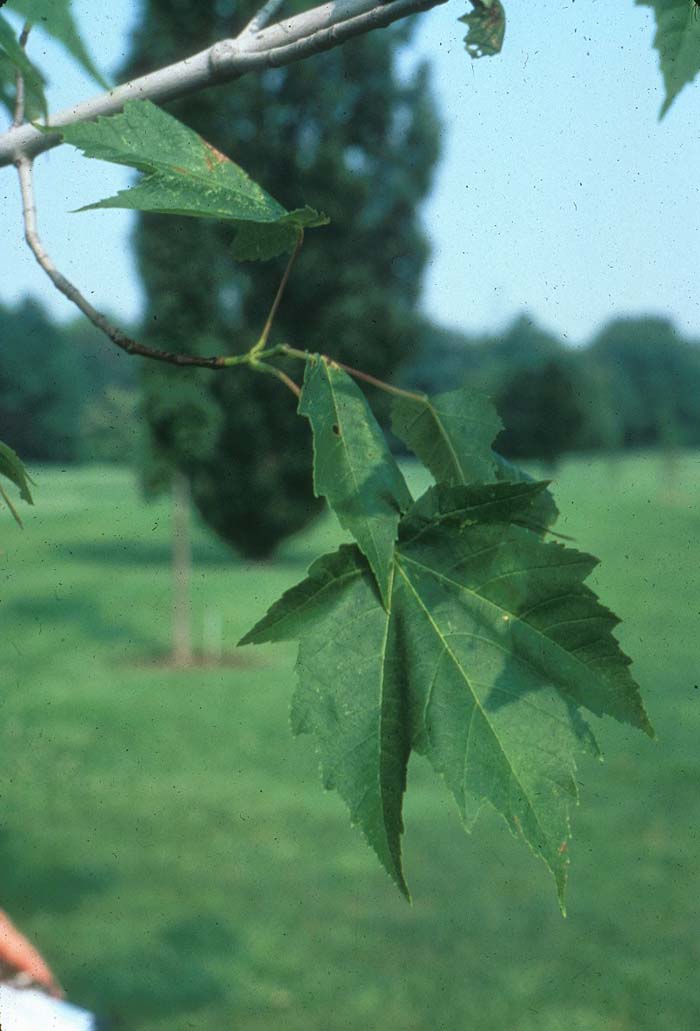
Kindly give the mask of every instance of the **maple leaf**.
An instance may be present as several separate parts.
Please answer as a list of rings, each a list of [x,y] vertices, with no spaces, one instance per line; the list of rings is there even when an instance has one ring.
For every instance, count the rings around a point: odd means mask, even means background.
[[[545,484],[508,483],[432,488],[401,520],[387,597],[382,599],[367,561],[356,547],[346,546],[314,563],[306,580],[286,593],[241,643],[299,639],[298,685],[292,708],[295,732],[312,732],[319,748],[325,785],[338,791],[381,862],[403,892],[408,893],[401,857],[402,805],[410,750],[425,754],[453,793],[466,826],[471,827],[482,804],[488,801],[553,872],[561,901],[566,881],[571,808],[578,798],[574,764],[579,751],[596,751],[595,741],[579,709],[610,716],[652,733],[626,658],[611,632],[617,621],[583,582],[596,563],[592,557],[550,542],[513,520],[526,513]]]

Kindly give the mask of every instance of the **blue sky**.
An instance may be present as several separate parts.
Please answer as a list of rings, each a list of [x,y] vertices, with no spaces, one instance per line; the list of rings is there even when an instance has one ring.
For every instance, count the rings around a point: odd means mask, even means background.
[[[440,323],[467,330],[497,329],[522,310],[576,344],[612,315],[645,312],[668,314],[685,333],[700,337],[700,226],[698,217],[700,142],[697,130],[700,95],[697,85],[684,91],[662,123],[657,118],[662,99],[650,10],[626,0],[540,0],[536,7],[511,0],[505,49],[501,56],[472,63],[463,48],[464,27],[456,21],[468,4],[454,0],[423,17],[407,61],[429,57],[444,126],[442,163],[423,216],[434,250],[425,278],[423,308]],[[93,301],[129,321],[139,315],[141,299],[128,244],[131,217],[119,210],[71,214],[70,209],[113,192],[128,182],[128,171],[81,159],[67,148],[58,148],[37,160],[37,190],[41,231],[56,261]],[[0,171],[0,301],[11,302],[30,292],[62,318],[72,314],[68,303],[54,292],[23,246],[15,177],[11,170]],[[75,0],[75,12],[100,66],[111,70],[126,52],[129,26],[139,13],[135,0],[116,0],[111,5]],[[50,107],[60,109],[96,91],[38,31],[31,42],[33,56],[48,73]]]

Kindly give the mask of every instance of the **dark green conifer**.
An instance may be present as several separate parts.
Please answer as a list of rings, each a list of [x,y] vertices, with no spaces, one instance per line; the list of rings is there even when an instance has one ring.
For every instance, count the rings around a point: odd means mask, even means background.
[[[407,78],[399,73],[396,57],[410,30],[402,26],[373,33],[293,66],[255,74],[175,103],[168,109],[236,161],[288,209],[307,203],[331,216],[331,225],[309,234],[274,327],[272,339],[331,354],[384,379],[415,349],[415,309],[428,248],[417,210],[428,190],[438,152],[439,126],[424,66]],[[163,485],[174,465],[189,476],[196,508],[217,532],[246,555],[264,557],[281,539],[304,526],[319,509],[311,488],[310,438],[306,421],[296,416],[294,399],[277,380],[245,371],[194,372],[151,364],[143,367],[144,404],[152,445],[145,478],[152,487]],[[202,221],[151,216],[139,218],[135,241],[147,300],[145,335],[149,343],[172,350],[229,353],[247,350],[260,331],[283,270],[283,260],[251,265],[237,265],[230,256],[230,229]],[[199,3],[146,0],[126,74],[133,75],[178,59],[238,30],[256,8],[226,0],[203,0]]]

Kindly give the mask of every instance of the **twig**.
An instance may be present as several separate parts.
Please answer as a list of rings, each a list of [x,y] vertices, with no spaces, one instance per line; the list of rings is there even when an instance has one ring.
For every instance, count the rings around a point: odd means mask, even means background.
[[[275,375],[299,396],[300,388],[282,371],[259,359],[286,352],[281,345],[264,351],[256,346],[247,353],[236,355],[204,356],[165,351],[149,347],[134,340],[114,325],[86,299],[79,289],[58,270],[43,244],[38,233],[33,183],[33,164],[30,159],[23,157],[16,162],[20,185],[25,233],[25,239],[38,263],[59,291],[81,311],[112,343],[125,352],[180,367],[199,367],[220,370],[238,365],[247,365]],[[288,263],[260,340],[266,339],[279,304],[293,264],[303,241],[303,231]]]
[[[283,6],[284,0],[267,0],[254,16],[247,24],[237,38],[240,41],[248,37],[256,34],[265,28]]]
[[[164,351],[141,344],[125,334],[92,305],[75,286],[58,270],[43,244],[38,233],[33,184],[33,164],[30,158],[20,157],[16,163],[20,185],[26,241],[38,263],[59,291],[79,309],[112,343],[125,352],[181,367],[201,367],[219,370],[245,364],[251,367],[275,375],[299,397],[301,389],[286,373],[262,360],[280,354],[306,361],[308,353],[283,344],[264,350],[264,346],[295,260],[303,241],[303,231],[289,260],[261,336],[254,348],[244,354],[229,356],[203,356]],[[423,396],[397,387],[322,354],[323,359],[333,362],[354,377],[369,383],[384,391],[422,401]]]
[[[62,275],[45,249],[38,234],[36,208],[34,198],[32,160],[22,156],[16,163],[20,185],[25,233],[25,239],[38,263],[59,291],[81,310],[87,318],[118,347],[130,354],[136,354],[155,360],[179,366],[196,366],[216,369],[225,368],[225,356],[209,357],[174,353],[148,347],[135,341],[115,326],[85,298],[75,285]]]
[[[19,127],[25,122],[25,81],[22,73],[18,68],[16,76],[16,100],[14,114],[13,127]],[[23,27],[18,41],[20,46],[24,49],[28,40],[32,25],[28,20]]]
[[[50,125],[57,128],[121,111],[127,100],[137,98],[163,103],[214,85],[232,81],[248,73],[292,63],[341,44],[347,40],[446,2],[446,0],[393,0],[385,4],[372,0],[334,0],[241,39],[224,40],[189,58],[119,86],[108,92],[51,116]],[[32,157],[61,143],[60,133],[43,133],[30,125],[22,125],[0,135],[0,167],[16,163],[19,157]]]

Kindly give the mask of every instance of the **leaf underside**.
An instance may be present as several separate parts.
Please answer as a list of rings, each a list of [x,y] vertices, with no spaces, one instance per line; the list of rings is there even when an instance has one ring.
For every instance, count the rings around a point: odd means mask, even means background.
[[[233,245],[233,256],[242,259],[267,259],[292,250],[304,229],[326,224],[328,219],[308,206],[289,212],[257,184],[236,164],[183,124],[150,102],[134,100],[126,102],[123,113],[61,128],[64,140],[82,150],[86,156],[128,166],[145,173],[145,177],[133,186],[113,196],[79,209],[124,208],[175,215],[213,218],[232,222],[239,230]]]

